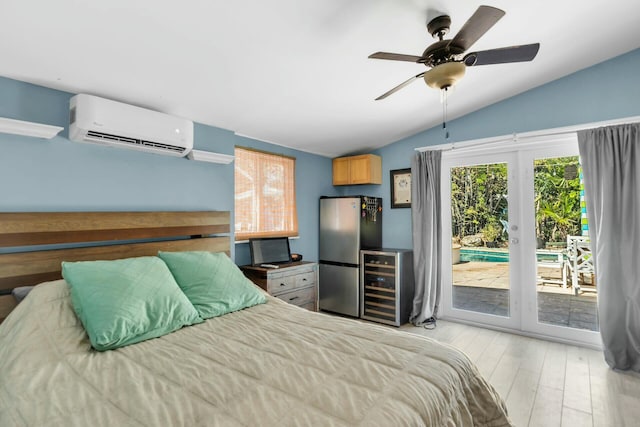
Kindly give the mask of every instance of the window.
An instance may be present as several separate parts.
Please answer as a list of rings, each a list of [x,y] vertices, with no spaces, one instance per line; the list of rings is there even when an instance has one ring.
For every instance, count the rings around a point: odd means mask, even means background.
[[[265,237],[298,236],[298,230],[295,191],[295,158],[245,148],[235,147],[235,237],[237,241],[257,237]]]

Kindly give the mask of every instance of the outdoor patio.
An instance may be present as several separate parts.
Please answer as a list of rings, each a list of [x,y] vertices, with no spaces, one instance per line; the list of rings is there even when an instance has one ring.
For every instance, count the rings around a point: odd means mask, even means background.
[[[509,274],[508,263],[498,262],[486,262],[470,261],[453,265],[453,304],[455,308],[503,316],[507,316],[509,312],[508,300],[509,294]],[[560,285],[546,282],[537,285],[538,319],[541,322],[561,326],[598,331],[596,292],[584,292],[576,296],[571,288],[564,288]],[[561,281],[561,271],[557,269],[538,268],[538,275],[548,280]]]

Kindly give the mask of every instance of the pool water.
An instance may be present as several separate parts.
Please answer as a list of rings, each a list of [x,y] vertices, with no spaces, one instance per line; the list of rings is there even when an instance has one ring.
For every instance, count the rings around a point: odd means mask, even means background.
[[[509,262],[509,256],[508,249],[497,250],[493,249],[481,249],[479,248],[471,249],[465,248],[467,249],[460,249],[460,261],[463,262],[473,261],[484,262]],[[558,255],[552,254],[536,254],[538,261],[556,260]]]
[[[471,249],[460,249],[460,258],[461,262],[477,261],[482,262],[509,262],[509,254],[506,249],[502,251],[493,250]]]

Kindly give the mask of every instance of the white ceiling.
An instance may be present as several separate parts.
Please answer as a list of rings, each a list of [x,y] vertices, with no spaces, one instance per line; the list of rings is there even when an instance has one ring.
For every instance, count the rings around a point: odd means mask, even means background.
[[[331,157],[380,147],[438,124],[443,119],[439,93],[418,80],[385,100],[373,101],[378,95],[425,69],[421,64],[367,59],[369,53],[384,51],[419,55],[433,40],[426,30],[426,21],[442,13],[452,16],[451,38],[481,3],[506,10],[506,15],[469,50],[473,51],[521,44],[542,43],[538,56],[530,63],[492,65],[469,68],[448,103],[450,120],[523,91],[640,47],[640,2],[629,0],[444,1],[440,0],[196,0],[189,1],[149,0],[80,1],[76,0],[3,0],[0,15],[0,75],[74,93],[89,93],[177,115],[236,132],[244,136]]]

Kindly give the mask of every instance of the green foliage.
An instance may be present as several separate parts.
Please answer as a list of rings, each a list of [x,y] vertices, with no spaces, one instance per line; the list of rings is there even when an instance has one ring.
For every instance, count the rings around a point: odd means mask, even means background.
[[[479,233],[487,224],[499,224],[501,220],[507,221],[507,169],[506,164],[492,164],[470,167],[462,167],[452,168],[451,173],[452,219],[453,235],[460,237]]]
[[[535,160],[535,168],[534,181],[536,220],[536,236],[545,241],[566,241],[566,235],[580,235],[581,210],[580,205],[580,179],[576,172],[575,177],[565,176],[565,169],[572,164],[578,169],[578,157],[565,157],[551,159]]]
[[[482,229],[483,237],[486,242],[495,242],[502,233],[502,227],[499,226],[493,223],[489,223]]]
[[[491,228],[496,240],[502,236],[502,224],[508,224],[507,185],[507,168],[505,163],[451,168],[451,208],[453,236],[458,238],[483,232],[486,241],[490,241],[487,235],[487,229]],[[581,214],[580,205],[580,180],[577,173],[572,176],[565,176],[566,168],[578,168],[578,156],[535,160],[534,182],[536,221],[536,235],[546,241],[566,241],[566,235],[579,235]]]

